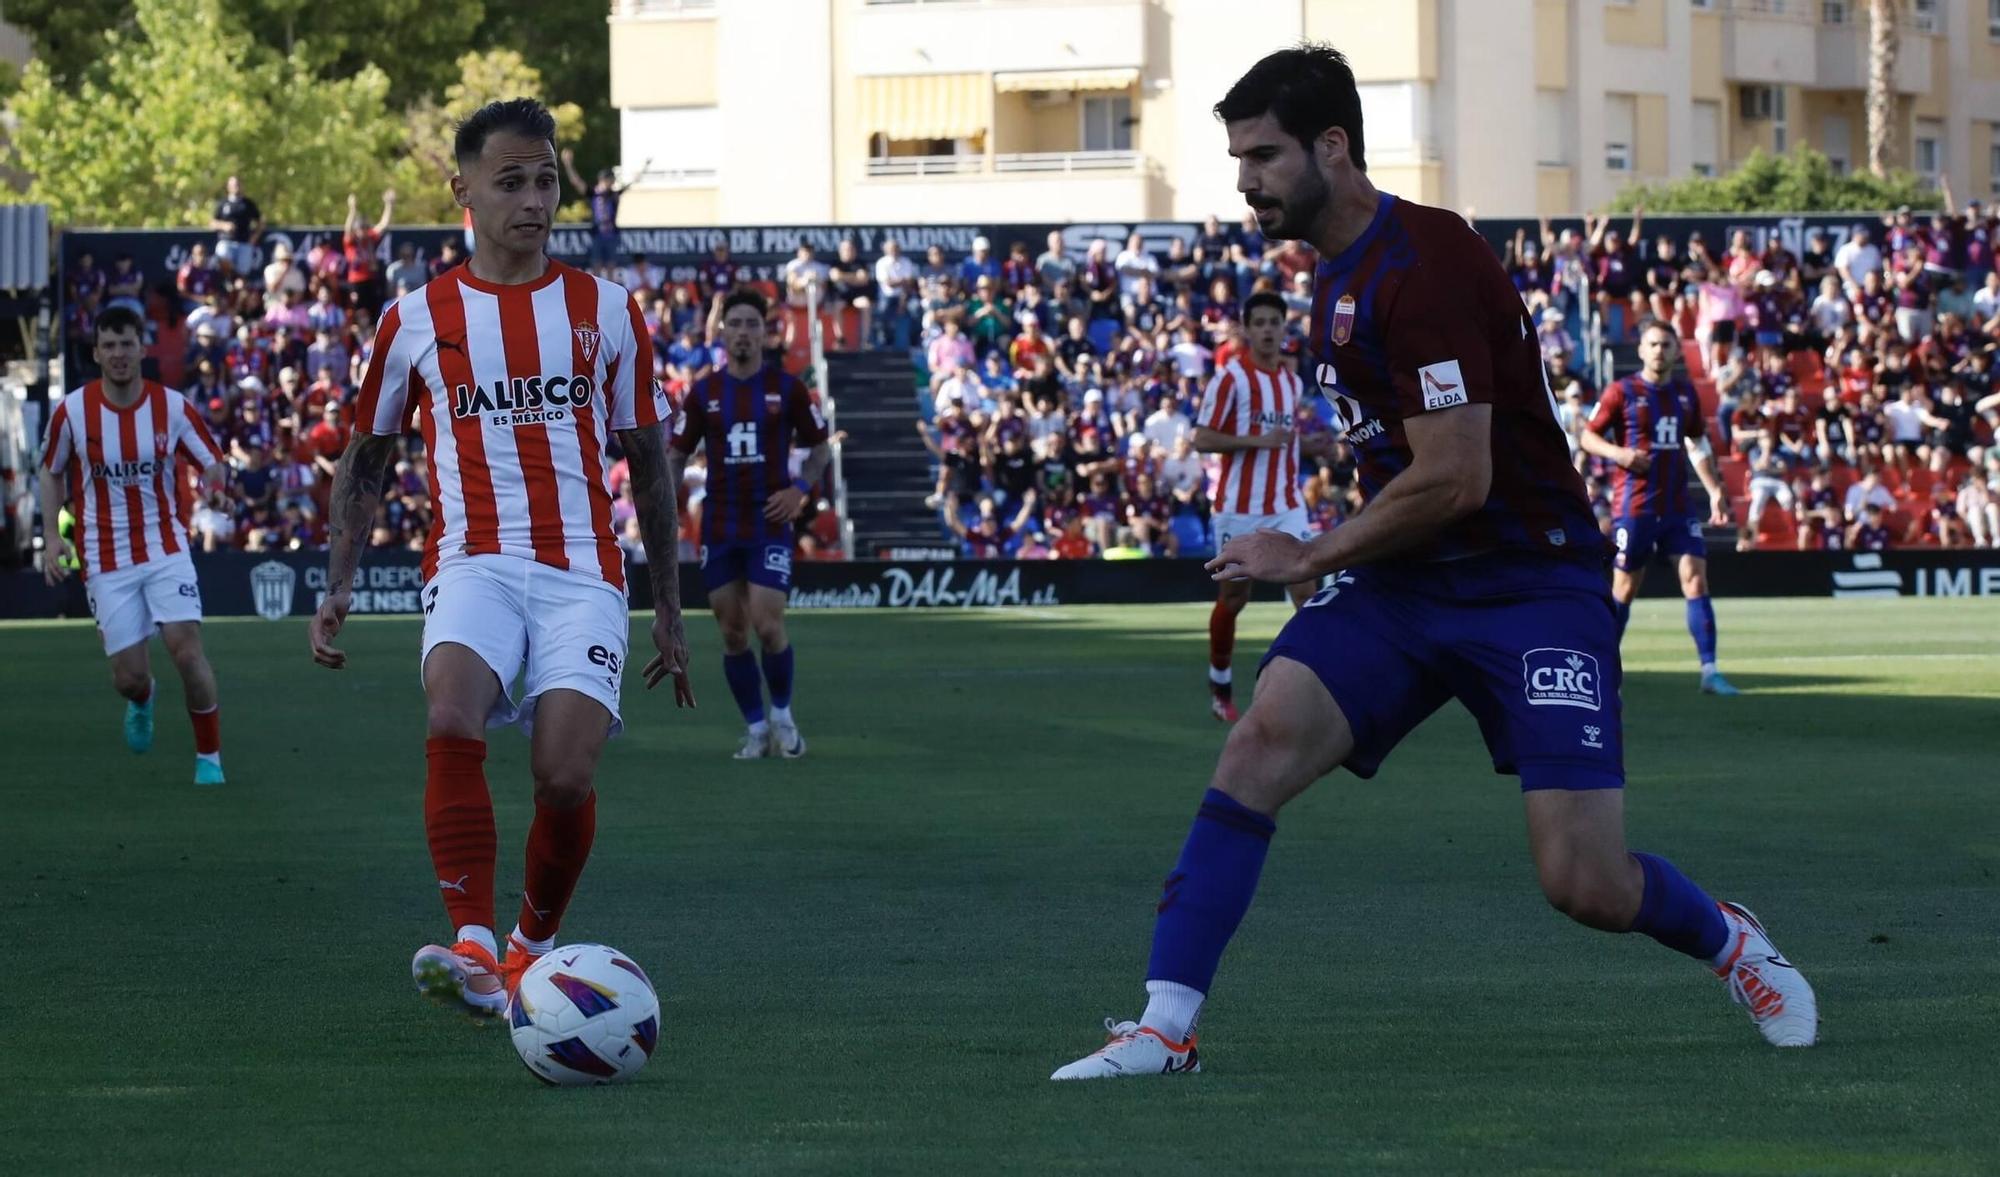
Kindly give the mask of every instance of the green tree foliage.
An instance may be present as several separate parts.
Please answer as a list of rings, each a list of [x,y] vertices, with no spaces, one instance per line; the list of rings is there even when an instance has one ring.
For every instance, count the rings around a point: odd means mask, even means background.
[[[1912,173],[1897,170],[1882,178],[1863,172],[1838,175],[1825,155],[1804,146],[1782,156],[1755,149],[1737,169],[1716,177],[1692,176],[1666,184],[1629,186],[1611,203],[1612,210],[1629,211],[1640,203],[1652,213],[1850,211],[1879,211],[1907,204],[1919,208],[1939,206],[1938,196]]]
[[[304,45],[288,56],[261,46],[225,21],[223,0],[135,0],[136,34],[111,33],[99,61],[87,70],[72,94],[62,87],[44,62],[31,62],[11,106],[19,121],[13,138],[17,166],[33,177],[27,199],[47,203],[57,224],[205,225],[227,174],[238,174],[271,223],[337,223],[344,214],[347,193],[384,187],[405,132],[387,104],[388,77],[373,66],[334,82],[319,78]]]
[[[404,149],[395,169],[399,198],[398,217],[409,223],[451,223],[463,215],[452,200],[447,182],[456,169],[452,148],[456,123],[490,101],[525,96],[546,101],[541,75],[513,49],[463,53],[457,60],[458,80],[445,88],[442,103],[423,98],[407,113]],[[583,114],[577,103],[563,102],[549,106],[557,122],[558,143],[574,142],[583,128]],[[574,219],[577,193],[566,192],[566,212]]]
[[[107,37],[113,32],[134,32],[133,0],[0,0],[0,15],[28,36],[36,58],[43,63],[59,86],[71,87],[81,78],[88,67],[102,56]]]

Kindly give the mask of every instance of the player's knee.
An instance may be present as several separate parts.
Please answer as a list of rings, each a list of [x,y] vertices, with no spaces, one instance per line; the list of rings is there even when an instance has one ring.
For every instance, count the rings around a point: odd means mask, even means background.
[[[427,708],[427,734],[432,737],[448,737],[468,739],[480,739],[484,737],[485,719],[484,714],[475,714],[468,708],[454,700],[431,700]]]
[[[591,774],[587,766],[564,761],[546,765],[538,763],[534,767],[534,801],[537,806],[558,809],[571,809],[581,805],[588,799],[592,788]]]
[[[121,696],[135,701],[149,690],[150,675],[143,667],[136,670],[118,666],[113,667],[113,680],[114,690]]]
[[[1708,595],[1708,588],[1704,572],[1690,572],[1682,575],[1682,586],[1685,598],[1694,599]]]
[[[761,650],[765,653],[773,653],[783,650],[787,643],[787,636],[782,618],[761,620],[755,628]]]
[[[1545,897],[1552,907],[1584,926],[1609,931],[1620,931],[1629,927],[1638,898],[1630,893],[1622,872],[1604,867],[1585,857],[1564,857],[1541,867],[1540,880]]]
[[[1213,786],[1253,809],[1272,815],[1296,789],[1286,778],[1286,769],[1294,755],[1287,733],[1253,707],[1231,730],[1215,772]]]

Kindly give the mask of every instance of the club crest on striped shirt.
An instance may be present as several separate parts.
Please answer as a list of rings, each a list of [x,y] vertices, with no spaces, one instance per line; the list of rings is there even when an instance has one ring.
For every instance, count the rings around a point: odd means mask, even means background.
[[[593,364],[601,337],[601,334],[595,324],[587,321],[575,325],[573,329],[583,359],[586,364]]]
[[[1349,342],[1352,336],[1356,312],[1356,301],[1351,294],[1343,294],[1337,301],[1334,308],[1331,331],[1331,338],[1334,345],[1343,346]]]

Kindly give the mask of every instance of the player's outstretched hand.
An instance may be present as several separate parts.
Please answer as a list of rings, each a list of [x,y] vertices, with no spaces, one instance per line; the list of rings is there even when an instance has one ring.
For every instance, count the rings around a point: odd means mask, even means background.
[[[771,522],[787,523],[797,519],[802,512],[807,500],[807,495],[793,486],[788,486],[773,493],[768,497],[763,513],[764,517]]]
[[[1282,584],[1291,584],[1314,578],[1307,565],[1307,545],[1295,537],[1273,529],[1261,529],[1233,538],[1204,566],[1218,582],[1250,579]]]
[[[41,558],[42,569],[46,586],[53,587],[68,578],[69,571],[63,564],[65,549],[61,540],[44,547]]]
[[[309,634],[314,660],[318,665],[335,670],[345,669],[346,654],[332,645],[332,641],[341,631],[351,603],[351,592],[342,591],[328,594],[315,613],[309,628]]]
[[[670,675],[674,682],[675,703],[678,708],[695,708],[696,702],[687,673],[688,655],[683,622],[680,614],[657,614],[652,630],[652,638],[658,654],[643,668],[646,685],[649,690]]]

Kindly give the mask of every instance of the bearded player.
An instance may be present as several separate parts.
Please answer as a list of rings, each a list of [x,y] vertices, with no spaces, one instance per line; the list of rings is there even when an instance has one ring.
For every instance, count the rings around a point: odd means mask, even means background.
[[[226,473],[218,447],[197,413],[179,392],[141,378],[144,321],[129,307],[109,307],[96,317],[94,355],[103,375],[66,394],[52,410],[39,481],[40,503],[47,532],[43,561],[45,582],[53,586],[68,575],[57,525],[65,499],[72,506],[76,522],[75,545],[84,570],[86,595],[111,666],[114,689],[127,700],[123,732],[131,752],[148,752],[154,737],[154,681],[149,670],[148,641],[157,630],[181,678],[196,751],[193,780],[196,785],[223,785],[217,684],[202,644],[200,592],[188,535],[178,512],[178,463],[184,460],[202,469],[207,487],[221,487]]]
[[[832,458],[827,426],[801,381],[764,357],[767,304],[757,291],[741,288],[722,297],[719,315],[726,364],[694,384],[684,399],[669,454],[677,478],[685,458],[705,445],[708,475],[706,503],[701,522],[701,575],[723,639],[725,679],[747,727],[735,759],[800,758],[807,748],[791,710],[795,655],[784,624],[792,573],[793,527]],[[789,476],[789,459],[794,446],[808,449],[799,478]],[[755,632],[762,657],[751,654],[748,639]]]
[[[412,413],[421,427],[436,516],[424,555],[422,681],[427,704],[426,830],[439,889],[455,931],[454,942],[419,949],[411,967],[420,992],[497,1015],[527,965],[550,948],[589,854],[596,825],[595,773],[601,749],[621,727],[619,703],[628,627],[623,558],[611,526],[610,437],[627,457],[656,611],[646,686],[672,676],[678,705],[692,706],[678,593],[676,501],[662,439],[668,405],[651,376],[650,346],[637,304],[620,286],[550,259],[544,252],[559,194],[554,119],[533,100],[516,99],[487,105],[457,127],[452,195],[470,214],[477,245],[473,258],[396,302],[385,314],[357,402],[354,440],[340,461],[331,495],[328,591],[310,627],[315,662],[341,670],[347,657],[332,645],[349,610],[355,573],[380,498],[387,464]],[[535,816],[528,836],[524,893],[503,961],[494,935],[497,837],[484,769],[486,728],[518,724],[530,738]]]
[[[1691,513],[1687,474],[1690,464],[1712,504],[1708,521],[1718,527],[1731,524],[1727,495],[1716,473],[1699,399],[1691,383],[1672,372],[1680,341],[1671,327],[1656,321],[1641,328],[1639,345],[1642,372],[1611,383],[1579,438],[1582,450],[1613,463],[1611,494],[1615,552],[1611,588],[1621,639],[1634,601],[1655,552],[1678,559],[1678,573],[1686,604],[1687,625],[1699,655],[1701,691],[1726,697],[1740,693],[1718,670],[1715,614],[1708,592],[1702,520]]]
[[[1283,361],[1286,303],[1274,292],[1251,294],[1242,307],[1248,353],[1221,364],[1206,388],[1193,438],[1194,449],[1221,455],[1213,518],[1217,546],[1259,530],[1272,529],[1305,541],[1313,534],[1299,487],[1300,456],[1324,457],[1332,450],[1333,434],[1314,434],[1301,438],[1295,430],[1303,386],[1300,377]],[[1250,580],[1223,581],[1211,614],[1209,675],[1212,715],[1226,723],[1240,718],[1233,700],[1232,663],[1237,616],[1251,599]],[[1311,596],[1317,586],[1310,579],[1287,589],[1295,608]]]
[[[1534,329],[1495,254],[1458,214],[1380,194],[1366,177],[1361,105],[1348,63],[1329,47],[1307,44],[1260,60],[1217,105],[1245,197],[1267,237],[1307,241],[1319,252],[1309,344],[1356,442],[1365,507],[1340,527],[1309,542],[1271,530],[1234,538],[1209,565],[1218,580],[1249,578],[1289,585],[1331,574],[1335,579],[1294,615],[1264,659],[1252,707],[1232,730],[1183,850],[1158,900],[1144,1014],[1114,1026],[1105,1047],[1054,1072],[1056,1080],[1195,1072],[1197,1021],[1224,949],[1250,904],[1282,806],[1336,766],[1370,778],[1397,744],[1448,699],[1458,698],[1477,719],[1497,771],[1520,778],[1538,881],[1552,906],[1593,929],[1643,933],[1714,970],[1771,1044],[1804,1047],[1817,1039],[1815,995],[1744,907],[1714,901],[1665,859],[1625,850],[1617,619],[1601,575],[1601,540],[1545,385]]]

